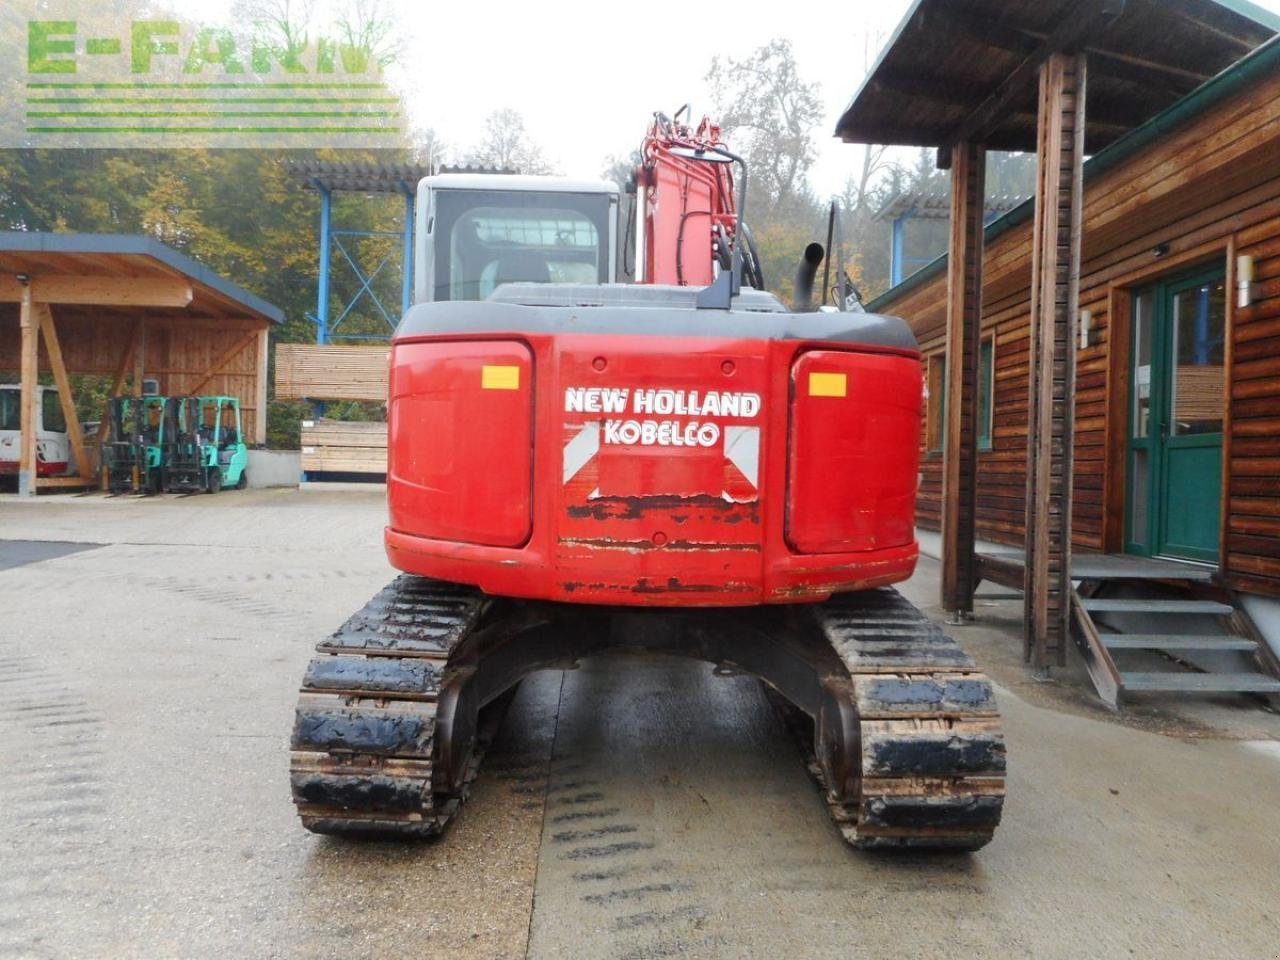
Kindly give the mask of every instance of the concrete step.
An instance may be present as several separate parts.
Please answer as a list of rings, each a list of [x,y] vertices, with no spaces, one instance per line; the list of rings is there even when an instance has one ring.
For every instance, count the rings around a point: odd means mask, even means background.
[[[1233,636],[1170,635],[1147,634],[1099,634],[1103,645],[1112,650],[1133,649],[1175,651],[1229,651],[1252,652],[1257,650],[1257,643],[1246,638]]]
[[[1081,601],[1083,608],[1091,613],[1111,612],[1116,613],[1163,613],[1228,615],[1235,611],[1230,604],[1207,600],[1117,598],[1086,598]]]
[[[1217,572],[1212,566],[1163,560],[1152,560],[1134,557],[1109,555],[1074,555],[1072,561],[1071,576],[1075,579],[1098,580],[1165,580],[1207,583],[1212,581]]]
[[[1207,693],[1218,692],[1265,693],[1280,694],[1280,680],[1260,673],[1215,673],[1171,672],[1129,673],[1122,672],[1119,679],[1122,687],[1126,692],[1157,691]]]

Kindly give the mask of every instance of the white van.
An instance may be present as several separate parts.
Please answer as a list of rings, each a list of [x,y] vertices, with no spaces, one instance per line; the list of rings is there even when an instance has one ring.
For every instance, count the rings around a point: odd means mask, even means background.
[[[67,428],[57,389],[51,386],[39,386],[40,398],[37,406],[38,420],[36,426],[37,448],[37,475],[42,477],[65,475],[73,465]],[[0,474],[16,474],[19,469],[21,450],[20,414],[21,388],[15,384],[0,384]]]

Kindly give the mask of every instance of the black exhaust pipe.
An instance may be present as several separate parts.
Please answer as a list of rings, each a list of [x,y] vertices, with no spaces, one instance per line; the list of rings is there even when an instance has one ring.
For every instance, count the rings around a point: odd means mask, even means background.
[[[826,255],[822,244],[813,242],[806,246],[803,256],[798,266],[795,277],[793,300],[793,311],[799,313],[810,312],[814,309],[812,304],[814,284],[818,268]]]

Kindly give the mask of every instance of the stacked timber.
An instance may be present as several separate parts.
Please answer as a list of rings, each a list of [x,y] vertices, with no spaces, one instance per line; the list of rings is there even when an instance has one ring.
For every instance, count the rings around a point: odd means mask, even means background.
[[[387,397],[389,347],[385,345],[364,346],[298,344],[279,344],[276,350],[275,388],[277,399],[303,399],[385,401]]]
[[[368,346],[296,344],[279,344],[276,354],[275,390],[278,399],[306,399],[324,401],[364,401],[387,402],[389,345]],[[386,474],[386,423],[317,419],[303,421],[301,432],[301,467],[306,474]]]
[[[303,421],[301,433],[301,469],[308,473],[342,473],[385,474],[387,467],[387,424],[379,422],[362,422],[320,419]]]

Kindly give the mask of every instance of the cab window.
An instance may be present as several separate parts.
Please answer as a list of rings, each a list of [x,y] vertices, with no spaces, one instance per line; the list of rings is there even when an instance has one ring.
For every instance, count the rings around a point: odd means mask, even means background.
[[[560,283],[599,283],[608,281],[608,229],[612,199],[606,194],[552,194],[529,191],[492,192],[444,190],[437,195],[435,225],[436,247],[434,300],[474,300],[487,298],[500,284],[511,282]]]

